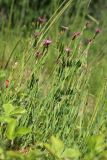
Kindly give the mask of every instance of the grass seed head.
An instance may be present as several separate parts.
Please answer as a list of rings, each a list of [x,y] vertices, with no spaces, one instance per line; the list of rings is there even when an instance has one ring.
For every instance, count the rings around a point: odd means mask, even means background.
[[[68,31],[69,28],[66,26],[61,26],[61,31],[64,32]]]

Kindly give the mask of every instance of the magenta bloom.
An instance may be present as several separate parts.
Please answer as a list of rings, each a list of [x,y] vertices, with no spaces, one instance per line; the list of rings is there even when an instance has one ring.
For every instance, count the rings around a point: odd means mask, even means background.
[[[97,28],[96,30],[96,34],[99,34],[101,31],[101,29]]]
[[[47,49],[48,47],[52,42],[52,40],[48,39],[46,39],[43,44]]]
[[[74,32],[73,35],[72,41],[73,40],[79,36],[80,34],[80,32]]]
[[[95,39],[97,35],[101,32],[101,29],[97,28],[93,37],[93,39]]]
[[[46,18],[44,17],[40,17],[39,16],[38,21],[40,24],[44,24],[46,22]]]

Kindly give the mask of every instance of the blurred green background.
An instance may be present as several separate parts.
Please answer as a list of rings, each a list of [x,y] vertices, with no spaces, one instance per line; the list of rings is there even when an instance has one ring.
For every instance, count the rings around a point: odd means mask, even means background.
[[[60,0],[41,0],[43,1],[37,0],[0,0],[0,23],[3,23],[7,21],[9,17],[12,5],[13,3],[14,7],[12,14],[12,26],[13,26],[18,23],[21,24],[29,23],[30,22],[34,20],[35,20],[36,16],[40,16],[38,15],[45,16],[43,15],[48,16],[54,11],[56,7],[64,1]],[[97,16],[95,17],[101,19],[101,14],[104,9],[107,10],[107,1],[105,0],[88,0],[90,4],[89,11],[91,14]],[[75,13],[76,6],[77,5],[75,4],[82,3],[82,0],[76,0],[74,1],[73,2],[72,13]],[[87,0],[83,1],[85,2],[86,1],[87,3]],[[76,11],[77,13],[77,10]]]

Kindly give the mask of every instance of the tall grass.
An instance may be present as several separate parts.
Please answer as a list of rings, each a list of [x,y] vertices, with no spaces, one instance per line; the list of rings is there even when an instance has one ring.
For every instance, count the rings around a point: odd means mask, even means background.
[[[82,153],[81,159],[85,159],[89,156],[90,160],[96,156],[96,153],[90,154],[87,142],[91,135],[95,135],[105,134],[106,122],[106,83],[105,77],[104,76],[102,86],[95,98],[92,92],[92,88],[90,86],[90,82],[93,82],[93,76],[92,76],[95,60],[89,53],[94,51],[94,42],[97,47],[97,41],[102,40],[102,35],[98,36],[87,43],[84,43],[87,34],[91,39],[96,35],[95,31],[89,31],[94,28],[87,27],[85,18],[88,14],[89,5],[91,1],[77,1],[75,7],[76,13],[71,20],[69,15],[73,4],[72,0],[67,1],[63,1],[58,7],[57,1],[51,3],[51,7],[54,6],[55,10],[50,19],[44,24],[40,24],[40,22],[36,22],[32,28],[33,33],[29,32],[24,38],[24,33],[23,29],[11,29],[11,19],[14,8],[14,0],[12,2],[8,25],[8,31],[3,29],[1,34],[3,41],[1,41],[1,47],[0,64],[1,68],[0,73],[0,85],[1,89],[0,94],[0,104],[1,106],[6,103],[11,103],[17,106],[22,106],[27,112],[19,120],[18,126],[31,128],[31,132],[25,136],[20,138],[16,138],[14,143],[16,148],[19,147],[25,147],[40,142],[46,142],[52,135],[56,135],[62,139],[68,147],[73,146],[78,147]],[[65,28],[61,27],[61,21],[65,26],[65,23],[70,21]],[[11,145],[7,139],[5,139],[5,146]],[[10,81],[8,87],[6,85],[6,80]],[[35,33],[39,33],[40,34],[35,36]],[[97,58],[102,56],[98,54]],[[51,42],[48,44],[47,39]],[[85,152],[88,155],[84,156]],[[68,17],[66,19],[64,15]]]

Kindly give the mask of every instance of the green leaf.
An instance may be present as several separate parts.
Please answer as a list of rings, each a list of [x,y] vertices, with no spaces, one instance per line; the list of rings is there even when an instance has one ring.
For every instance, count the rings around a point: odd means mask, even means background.
[[[97,135],[96,138],[96,144],[95,148],[97,152],[100,152],[104,150],[105,144],[105,140],[104,142],[105,138],[104,140],[104,135]]]
[[[31,132],[31,128],[29,128],[21,127],[17,129],[16,132],[15,137],[17,137],[25,135]]]
[[[89,137],[88,136],[87,142],[88,150],[91,152],[97,152],[97,153],[102,151],[103,149],[104,151],[104,135],[94,135]]]
[[[14,111],[15,108],[14,108],[12,104],[6,103],[8,104],[4,104],[3,107],[4,111],[6,115],[10,115],[11,112]]]
[[[81,154],[79,150],[77,149],[68,148],[67,150],[66,148],[62,155],[62,158],[76,158],[80,157]]]
[[[4,151],[0,146],[0,159],[3,160],[5,159]]]
[[[16,115],[20,115],[26,113],[26,110],[22,108],[16,108],[15,110],[11,112],[12,113],[10,114],[15,116]]]
[[[54,150],[52,149],[50,144],[45,143],[44,146],[49,153],[53,155],[55,154]]]
[[[20,115],[26,113],[26,110],[20,107],[16,107],[18,108],[14,107],[12,104],[6,103],[8,104],[4,104],[3,107],[5,114],[6,115],[15,116]]]
[[[12,120],[7,126],[6,133],[7,137],[9,140],[13,140],[15,137],[15,131],[17,123],[17,121],[16,120]]]
[[[44,152],[39,150],[40,149],[33,149],[35,150],[30,150],[29,155],[28,153],[27,157],[29,160],[32,159],[33,160],[35,156],[35,159],[38,160],[36,159],[39,158],[40,158],[40,159],[37,159],[39,160],[41,159],[42,156],[45,154]]]
[[[13,158],[18,158],[16,159],[20,158],[20,160],[24,160],[24,155],[22,153],[18,152],[11,151],[7,151],[7,156],[12,159]]]
[[[64,143],[59,139],[53,136],[50,138],[50,140],[52,148],[56,155],[57,154],[59,157],[61,155],[64,150]]]
[[[0,122],[10,123],[13,119],[14,121],[14,119],[7,116],[1,116],[0,118]]]

